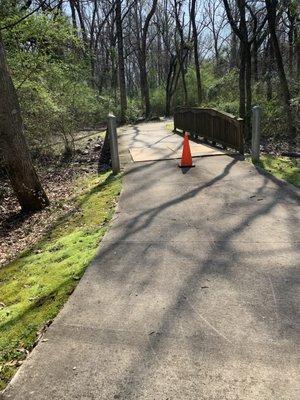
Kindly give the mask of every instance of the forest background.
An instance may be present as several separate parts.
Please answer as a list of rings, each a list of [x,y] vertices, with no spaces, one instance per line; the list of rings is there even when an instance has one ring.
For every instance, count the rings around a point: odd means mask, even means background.
[[[86,127],[96,126],[105,121],[108,110],[114,112],[121,122],[134,122],[143,116],[148,118],[172,114],[174,107],[181,105],[213,107],[248,119],[252,104],[263,106],[263,143],[272,146],[270,150],[281,152],[295,147],[296,128],[298,124],[300,61],[299,17],[296,0],[284,1],[160,0],[156,1],[104,0],[2,0],[0,8],[1,32],[6,51],[8,64],[21,106],[26,136],[33,158],[51,151],[51,145],[59,139],[63,139],[66,153],[72,150],[73,132]]]

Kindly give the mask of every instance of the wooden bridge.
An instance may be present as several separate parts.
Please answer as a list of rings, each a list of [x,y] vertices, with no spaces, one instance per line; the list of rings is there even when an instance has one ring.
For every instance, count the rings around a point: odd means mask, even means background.
[[[178,129],[190,132],[195,137],[202,137],[207,140],[211,141],[214,146],[217,143],[221,144],[224,148],[229,148],[237,150],[239,153],[244,154],[244,120],[233,115],[210,108],[177,107],[174,113],[174,127],[175,131]]]
[[[243,127],[243,120],[222,112],[213,109],[193,108],[185,108],[181,107],[176,109],[174,115],[174,132],[167,129],[168,125],[165,121],[139,124],[130,128],[126,127],[119,130],[119,134],[121,151],[121,158],[126,158],[130,153],[130,157],[127,161],[139,162],[164,160],[181,158],[182,145],[182,141],[180,136],[173,133],[182,131],[188,131],[194,139],[203,139],[201,140],[192,141],[190,145],[193,158],[194,157],[213,156],[237,154],[237,152],[243,154],[244,150]],[[217,144],[222,145],[217,147]]]

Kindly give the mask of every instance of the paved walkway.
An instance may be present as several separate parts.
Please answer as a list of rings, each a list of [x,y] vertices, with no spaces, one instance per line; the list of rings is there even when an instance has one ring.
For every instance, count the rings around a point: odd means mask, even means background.
[[[195,158],[196,167],[184,174],[176,165],[177,160],[128,164],[119,205],[111,228],[101,245],[98,256],[89,268],[65,307],[51,326],[46,336],[48,340],[40,343],[22,367],[3,399],[26,400],[93,400],[128,399],[151,400],[295,400],[299,398],[299,362],[296,344],[299,334],[297,319],[299,296],[297,264],[299,260],[299,213],[297,192],[273,178],[262,174],[249,164],[227,156]],[[163,138],[166,134],[163,123],[155,123],[123,130],[121,137],[122,159],[129,161],[128,142],[138,140],[147,129],[147,142],[152,140],[148,130],[153,130]]]

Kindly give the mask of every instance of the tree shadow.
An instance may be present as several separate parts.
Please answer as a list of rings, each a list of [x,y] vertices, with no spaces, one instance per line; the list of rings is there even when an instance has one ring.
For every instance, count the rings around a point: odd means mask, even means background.
[[[239,236],[263,216],[270,214],[278,204],[278,200],[285,196],[293,203],[298,198],[293,191],[286,191],[282,197],[282,189],[286,187],[264,175],[260,186],[256,188],[254,197],[260,198],[266,191],[271,180],[275,184],[273,196],[269,196],[267,201],[263,203],[255,203],[255,208],[240,221],[223,231],[218,232],[205,258],[195,270],[182,281],[181,286],[175,295],[172,304],[167,308],[160,321],[160,335],[151,335],[148,345],[144,346],[142,351],[127,369],[126,374],[116,383],[119,389],[117,395],[125,399],[136,398],[141,388],[141,381],[144,383],[157,362],[157,354],[163,351],[166,342],[180,316],[187,312],[194,312],[192,304],[199,287],[202,278],[211,275],[221,276],[230,281],[232,273],[240,270],[239,266],[246,252],[242,247],[239,251],[235,246],[235,240],[239,241]],[[260,294],[256,292],[248,293],[250,302],[257,303],[257,296],[260,296],[259,301],[264,304],[266,295],[275,301],[271,308],[267,307],[267,312],[273,314],[263,322],[279,341],[284,335],[287,340],[287,335],[285,315],[286,308],[284,304],[289,304],[293,327],[295,323],[294,317],[296,304],[294,295],[287,299],[288,293],[295,285],[295,272],[293,268],[281,274],[276,278],[280,283],[275,287],[269,272],[262,272],[259,264],[254,270],[246,273],[260,276],[265,273],[268,283]],[[177,204],[187,201],[197,195],[203,190],[211,187],[222,181],[229,175],[232,168],[238,161],[234,158],[218,176],[160,205],[140,212],[130,220],[124,229],[123,236],[119,237],[119,243],[123,240],[130,243],[130,237],[145,228],[165,210]],[[233,200],[230,206],[240,214],[249,207],[249,199],[241,200]],[[132,269],[131,265],[124,265],[114,277],[124,284]],[[258,259],[265,258],[266,263],[269,255],[280,254],[281,249],[270,248],[266,245],[260,252]],[[118,244],[107,242],[94,263],[100,262],[105,254],[115,250]],[[174,253],[175,257],[180,256],[187,259],[191,256],[183,249],[179,249],[168,242],[168,250]],[[249,304],[245,306],[256,321],[259,317],[260,309]],[[219,212],[215,216],[221,220],[225,218],[224,207],[220,207]],[[139,166],[128,173],[132,174],[150,166],[148,164]],[[231,339],[219,332],[226,344],[231,346]],[[282,308],[276,299],[282,296],[286,299]],[[149,282],[154,271],[150,270],[144,281]],[[139,289],[142,293],[145,286],[141,285]],[[220,257],[224,254],[228,256],[225,260]],[[285,279],[289,281],[289,285],[284,285]],[[141,190],[148,183],[141,184]],[[294,341],[294,334],[288,337]],[[293,229],[295,221],[289,227]],[[147,367],[141,369],[141,364]],[[250,355],[251,349],[246,350]],[[107,279],[111,279],[108,272]],[[211,327],[212,331],[217,328]],[[257,247],[254,242],[254,249]]]

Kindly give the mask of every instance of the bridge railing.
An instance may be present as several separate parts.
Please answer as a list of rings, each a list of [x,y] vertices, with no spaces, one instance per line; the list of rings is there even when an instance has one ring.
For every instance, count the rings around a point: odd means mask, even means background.
[[[236,150],[242,154],[244,154],[244,120],[233,115],[210,108],[182,107],[177,107],[174,112],[174,129],[177,130],[188,131],[194,136],[200,136],[211,141]]]

